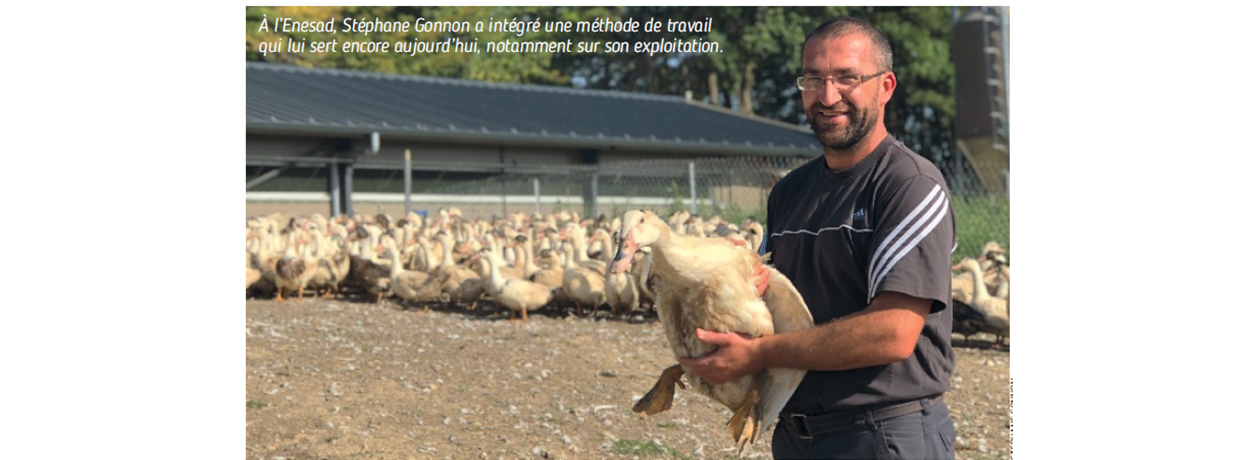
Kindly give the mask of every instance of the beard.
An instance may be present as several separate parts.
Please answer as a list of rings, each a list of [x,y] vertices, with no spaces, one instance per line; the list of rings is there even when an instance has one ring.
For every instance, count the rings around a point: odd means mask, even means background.
[[[877,110],[859,108],[842,100],[830,108],[816,101],[806,113],[811,128],[822,145],[827,148],[827,155],[849,156],[853,153],[847,153],[864,139],[871,134],[877,125],[878,119]],[[843,126],[827,123],[819,119],[818,111],[823,111],[837,113],[843,113],[847,119],[847,123]],[[877,94],[874,102],[877,104]]]

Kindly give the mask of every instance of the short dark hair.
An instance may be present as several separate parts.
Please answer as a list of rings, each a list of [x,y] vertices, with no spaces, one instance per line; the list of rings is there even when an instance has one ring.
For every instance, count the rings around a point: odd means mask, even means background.
[[[841,17],[826,21],[808,33],[802,45],[801,51],[803,57],[806,44],[813,39],[831,39],[838,38],[851,33],[860,33],[868,37],[874,47],[873,56],[879,71],[891,71],[893,66],[893,58],[890,43],[886,36],[872,24],[866,21],[850,17]]]

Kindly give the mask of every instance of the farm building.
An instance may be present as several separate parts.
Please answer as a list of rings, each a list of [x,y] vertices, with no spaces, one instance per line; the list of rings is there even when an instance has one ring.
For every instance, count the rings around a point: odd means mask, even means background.
[[[809,129],[737,113],[679,97],[531,85],[507,84],[246,62],[246,135],[247,215],[300,204],[312,212],[332,213],[373,212],[373,205],[403,213],[407,151],[414,207],[457,205],[485,214],[558,204],[588,213],[607,210],[609,205],[666,205],[675,200],[687,200],[690,205],[761,207],[768,185],[781,173],[821,154],[821,147]]]

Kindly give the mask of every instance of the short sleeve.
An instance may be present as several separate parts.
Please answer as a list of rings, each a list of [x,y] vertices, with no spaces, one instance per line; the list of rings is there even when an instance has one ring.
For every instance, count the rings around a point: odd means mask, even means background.
[[[764,255],[771,251],[769,244],[769,237],[773,230],[775,224],[774,217],[776,214],[775,205],[777,202],[776,196],[780,193],[782,181],[778,181],[767,198],[767,213],[762,243],[757,251],[759,255]],[[773,257],[767,259],[767,264],[773,264]]]
[[[870,261],[868,273],[868,304],[880,292],[888,291],[899,292],[915,297],[932,300],[931,313],[942,311],[950,302],[951,255],[956,237],[954,216],[948,189],[925,175],[915,175],[900,183],[888,184],[888,193],[881,193],[875,197],[875,210],[879,213],[871,246]]]

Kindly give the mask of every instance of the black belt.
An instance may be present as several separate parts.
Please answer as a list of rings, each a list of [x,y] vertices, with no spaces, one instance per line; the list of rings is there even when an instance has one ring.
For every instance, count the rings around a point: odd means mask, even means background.
[[[852,410],[841,410],[818,415],[810,415],[795,413],[780,413],[781,420],[790,425],[800,438],[806,439],[860,425],[869,425],[873,427],[874,423],[922,411],[928,413],[930,408],[942,402],[943,396],[939,395],[932,397],[908,402],[874,406]]]

